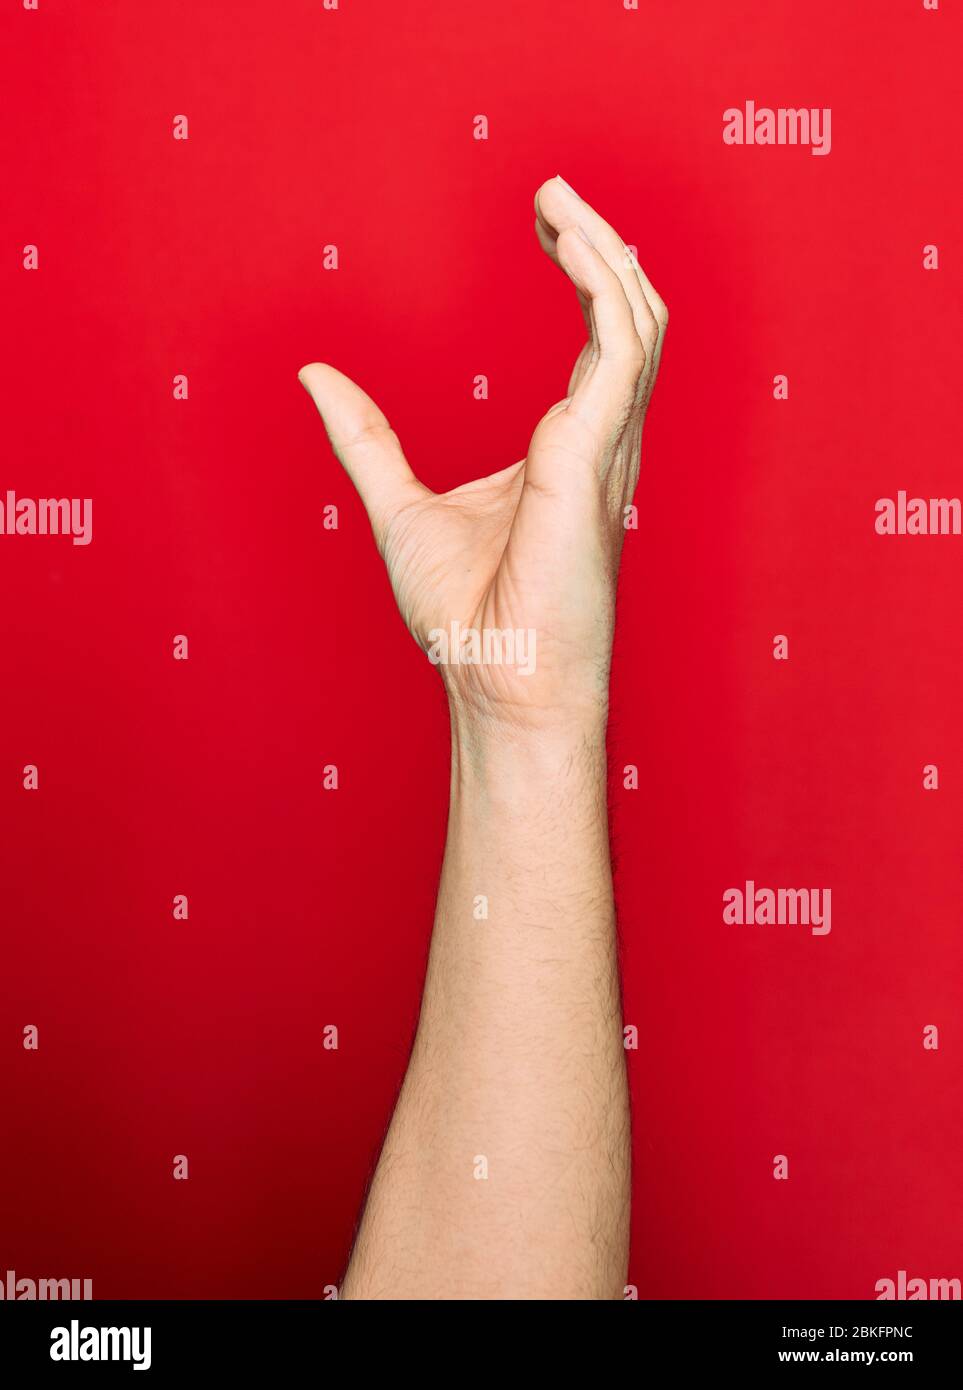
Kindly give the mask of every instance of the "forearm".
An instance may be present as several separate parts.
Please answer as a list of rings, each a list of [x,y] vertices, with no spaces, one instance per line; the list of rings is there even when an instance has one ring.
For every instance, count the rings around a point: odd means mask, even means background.
[[[457,714],[453,719],[451,802],[447,844],[419,1027],[407,1074],[379,1164],[344,1286],[345,1297],[620,1297],[625,1279],[628,1241],[629,1125],[607,828],[604,726],[584,722],[549,735],[496,735]]]

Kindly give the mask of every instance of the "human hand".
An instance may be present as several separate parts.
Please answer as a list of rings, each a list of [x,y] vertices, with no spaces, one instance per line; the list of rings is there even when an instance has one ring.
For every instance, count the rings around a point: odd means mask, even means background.
[[[637,484],[643,420],[656,377],[667,320],[666,307],[616,232],[559,177],[543,183],[536,196],[536,233],[542,247],[574,284],[589,334],[569,381],[568,394],[545,414],[535,429],[525,460],[445,493],[434,494],[416,479],[385,416],[360,388],[330,365],[311,363],[298,374],[323,417],[331,444],[362,498],[402,616],[416,640],[439,664],[454,713],[502,731],[605,724],[616,583],[626,510]]]

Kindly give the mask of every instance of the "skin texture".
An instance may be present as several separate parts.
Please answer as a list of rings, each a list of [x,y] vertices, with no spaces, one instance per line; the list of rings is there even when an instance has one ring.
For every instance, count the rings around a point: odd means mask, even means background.
[[[624,511],[636,488],[643,418],[655,381],[667,319],[665,306],[614,230],[558,177],[543,184],[535,199],[537,240],[574,286],[588,331],[565,397],[538,422],[525,460],[439,496],[417,481],[385,416],[357,386],[329,365],[313,363],[298,374],[322,415],[333,449],[355,484],[367,511],[402,615],[416,640],[428,651],[433,629],[535,630],[537,661],[530,675],[504,663],[440,665],[451,711],[452,765],[448,834],[420,1019],[409,1065],[374,1178],[342,1289],[346,1298],[622,1298],[627,1268],[630,1185],[630,1130],[607,826],[605,736],[610,662]],[[487,918],[477,916],[480,895],[487,899]]]

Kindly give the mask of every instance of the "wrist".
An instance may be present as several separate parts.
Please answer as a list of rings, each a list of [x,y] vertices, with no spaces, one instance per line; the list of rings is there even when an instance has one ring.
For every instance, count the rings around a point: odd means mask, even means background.
[[[450,698],[453,787],[468,784],[496,784],[518,797],[552,796],[562,782],[603,783],[606,777],[606,708],[590,706],[553,711],[550,717],[515,721],[470,708]]]

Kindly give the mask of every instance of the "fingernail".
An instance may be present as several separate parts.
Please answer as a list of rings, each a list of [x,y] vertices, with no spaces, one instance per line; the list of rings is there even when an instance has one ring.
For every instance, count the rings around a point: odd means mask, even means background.
[[[571,193],[577,198],[579,198],[579,196],[572,186],[558,173],[555,178]]]

